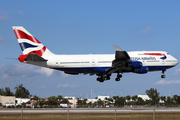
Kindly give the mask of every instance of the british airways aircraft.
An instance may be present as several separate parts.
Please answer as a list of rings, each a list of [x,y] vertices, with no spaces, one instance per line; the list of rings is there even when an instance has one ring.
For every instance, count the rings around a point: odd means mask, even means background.
[[[110,77],[112,73],[117,73],[117,78],[114,80],[119,81],[122,76],[122,73],[133,72],[133,73],[144,74],[153,71],[162,71],[162,75],[161,78],[165,78],[164,72],[168,69],[173,67],[177,65],[179,61],[168,53],[163,51],[139,51],[127,52],[118,47],[119,46],[114,45],[115,50],[116,50],[115,54],[101,54],[73,55],[57,55],[53,53],[49,50],[22,26],[12,26],[13,29],[18,41],[24,55],[20,55],[18,59],[21,62],[34,65],[48,68],[63,71],[67,74],[77,75],[78,74],[85,74],[96,75],[98,76],[97,81],[102,82],[106,80],[110,80]]]

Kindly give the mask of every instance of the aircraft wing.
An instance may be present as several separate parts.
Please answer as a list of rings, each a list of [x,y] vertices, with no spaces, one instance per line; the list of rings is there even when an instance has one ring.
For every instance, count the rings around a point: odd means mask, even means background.
[[[30,54],[25,58],[26,60],[35,61],[48,61],[37,54],[32,53]]]
[[[124,51],[116,45],[113,45],[116,51],[115,58],[114,62],[115,61],[128,61],[126,60],[130,59],[130,57],[126,51]]]
[[[124,51],[116,45],[113,45],[116,51],[115,56],[115,58],[112,63],[112,67],[108,69],[105,73],[107,75],[109,75],[110,74],[118,71],[124,67],[125,67],[127,62],[130,58],[130,57],[126,51]]]

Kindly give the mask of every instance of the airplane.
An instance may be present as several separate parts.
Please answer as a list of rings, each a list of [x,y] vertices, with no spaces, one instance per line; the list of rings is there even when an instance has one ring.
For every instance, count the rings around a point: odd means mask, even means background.
[[[131,73],[144,74],[153,71],[162,71],[161,79],[162,78],[166,78],[165,74],[164,74],[166,70],[175,66],[179,63],[179,61],[168,53],[164,51],[139,51],[127,52],[123,50],[116,45],[114,45],[115,50],[115,54],[98,54],[76,55],[57,55],[53,53],[48,49],[22,26],[12,26],[14,32],[16,36],[23,53],[23,55],[20,55],[18,59],[20,62],[34,65],[48,68],[57,70],[64,71],[64,73],[74,75],[82,74],[97,75],[97,81],[102,82],[106,80],[110,80],[110,76],[114,73],[117,73],[116,81],[120,81],[120,77],[121,78],[123,73]]]

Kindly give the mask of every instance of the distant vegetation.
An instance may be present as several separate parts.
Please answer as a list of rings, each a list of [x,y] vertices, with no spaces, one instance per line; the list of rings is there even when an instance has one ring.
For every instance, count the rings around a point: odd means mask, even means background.
[[[0,91],[0,95],[3,96],[15,96],[17,98],[30,98],[31,96],[29,92],[29,90],[27,90],[24,86],[23,88],[23,84],[19,84],[21,85],[17,85],[14,89],[16,89],[15,93],[12,92],[9,87],[5,87],[5,89],[1,88]]]
[[[144,100],[136,95],[135,96],[131,96],[127,95],[126,97],[113,96],[112,98],[105,98],[104,102],[100,99],[94,98],[98,100],[97,101],[93,103],[87,103],[87,99],[85,98],[77,98],[77,107],[114,107],[133,106],[167,106],[169,107],[174,106],[172,107],[179,106],[180,104],[180,96],[176,95],[175,95],[172,97],[159,96],[160,93],[156,90],[158,89],[151,88],[151,89],[145,91],[148,96],[149,96],[150,100]],[[31,104],[33,100],[33,102],[35,107],[40,107],[40,108],[44,107],[53,108],[60,107],[59,105],[62,103],[72,104],[70,103],[69,103],[68,99],[63,98],[63,96],[61,95],[55,96],[51,96],[47,98],[41,98],[35,95],[34,96],[30,95],[30,92],[24,86],[23,88],[23,84],[19,84],[21,85],[17,85],[14,89],[16,90],[15,93],[12,92],[9,87],[1,88],[0,91],[0,95],[3,96],[14,96],[17,98],[31,98],[29,102],[23,104],[24,107],[26,107],[26,104]],[[160,103],[159,100],[164,101],[164,103]],[[0,102],[0,106],[2,105]],[[20,107],[22,106],[18,106],[16,107]]]

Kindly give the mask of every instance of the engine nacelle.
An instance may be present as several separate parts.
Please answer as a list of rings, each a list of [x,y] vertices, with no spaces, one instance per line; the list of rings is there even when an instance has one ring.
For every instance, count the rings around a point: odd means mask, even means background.
[[[143,74],[147,73],[149,71],[148,67],[144,66],[140,69],[134,69],[134,73]]]
[[[131,61],[133,62],[128,62],[127,65],[127,67],[129,67],[133,69],[138,69],[142,68],[143,64],[142,66],[142,62],[136,61]]]
[[[19,59],[20,63],[21,62],[27,61],[24,59],[29,55],[20,55],[18,59]]]

